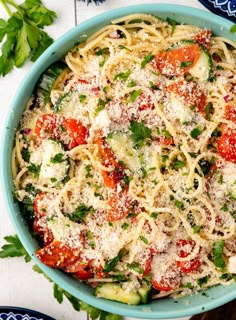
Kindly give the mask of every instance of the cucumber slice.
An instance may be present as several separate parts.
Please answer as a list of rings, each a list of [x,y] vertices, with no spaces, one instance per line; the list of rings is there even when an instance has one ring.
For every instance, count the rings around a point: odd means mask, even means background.
[[[123,132],[114,132],[106,138],[106,140],[110,148],[112,149],[116,156],[118,160],[124,163],[126,167],[132,171],[137,171],[141,168],[140,159],[138,151],[134,148],[133,142],[127,134]]]
[[[138,288],[138,292],[141,298],[141,303],[145,304],[149,302],[151,299],[151,286],[142,286],[139,290]]]
[[[52,139],[43,140],[42,145],[43,151],[43,155],[39,178],[40,183],[49,187],[56,187],[65,177],[67,173],[69,166],[66,154],[64,149],[61,143],[56,141]]]
[[[79,99],[79,96],[77,91],[69,91],[58,99],[53,108],[54,112],[57,113],[65,113],[65,110],[73,112],[73,111],[75,107],[75,103],[76,99]]]
[[[190,67],[189,72],[192,76],[200,81],[205,81],[209,80],[212,72],[212,65],[213,65],[211,57],[208,51],[201,45],[199,45],[201,49],[201,53],[199,58],[195,65],[191,68]]]
[[[199,46],[201,50],[200,56],[197,62],[196,62],[194,66],[189,69],[189,72],[192,76],[200,81],[206,81],[210,79],[212,71],[212,68],[213,64],[212,59],[209,53],[203,45],[199,44]],[[197,42],[190,40],[184,40],[177,42],[168,48],[167,51],[173,50],[174,49],[191,45],[196,44]]]
[[[67,65],[63,62],[59,61],[52,64],[41,76],[36,86],[36,90],[38,90],[43,93],[44,101],[46,103],[50,102],[50,94],[52,89],[56,87],[58,81],[57,81],[60,75],[68,69]]]
[[[121,284],[117,283],[105,283],[96,287],[94,292],[96,297],[112,300],[118,301],[126,304],[133,305],[137,305],[141,303],[141,297],[138,292],[136,292],[132,291],[128,292],[121,287]]]

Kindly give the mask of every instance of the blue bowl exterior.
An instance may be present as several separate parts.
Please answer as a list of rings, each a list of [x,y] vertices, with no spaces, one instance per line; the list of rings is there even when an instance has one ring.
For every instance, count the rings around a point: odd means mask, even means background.
[[[209,28],[216,34],[220,36],[226,37],[235,41],[236,36],[229,32],[232,23],[211,13],[197,9],[178,5],[156,4],[146,4],[124,7],[106,12],[90,19],[82,23],[65,34],[49,47],[33,65],[30,71],[19,88],[15,96],[3,130],[2,145],[1,152],[2,156],[1,167],[1,174],[4,196],[7,207],[11,220],[20,239],[24,246],[35,262],[52,280],[74,296],[96,307],[106,311],[126,316],[132,317],[150,319],[165,318],[173,318],[191,315],[212,309],[224,304],[236,298],[236,283],[225,287],[219,286],[207,290],[206,294],[199,293],[189,297],[184,297],[178,300],[178,302],[168,298],[152,302],[148,305],[130,306],[117,302],[97,298],[93,296],[92,289],[88,286],[57,270],[52,269],[40,263],[34,255],[35,250],[38,248],[38,244],[32,236],[21,214],[17,203],[13,201],[12,193],[14,189],[12,180],[11,165],[11,151],[13,146],[15,129],[18,125],[19,121],[25,105],[31,95],[35,85],[41,73],[51,64],[65,55],[67,51],[77,43],[83,41],[88,36],[100,28],[108,24],[113,19],[133,13],[143,13],[152,14],[164,19],[168,17],[184,23],[197,25],[204,28]]]

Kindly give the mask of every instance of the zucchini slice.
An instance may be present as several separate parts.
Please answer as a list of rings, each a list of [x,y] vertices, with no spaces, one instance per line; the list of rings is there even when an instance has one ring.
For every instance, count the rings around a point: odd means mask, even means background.
[[[137,305],[141,303],[142,302],[141,297],[138,292],[132,291],[128,292],[121,287],[121,284],[117,283],[103,283],[105,284],[98,285],[95,289],[95,296],[106,299],[118,301],[126,304],[133,305]]]
[[[201,51],[200,56],[198,60],[195,64],[194,66],[189,69],[189,72],[192,76],[200,81],[206,81],[210,79],[212,71],[212,68],[213,64],[212,59],[209,53],[204,46],[198,43]],[[174,49],[191,45],[196,44],[197,42],[190,40],[183,40],[177,42],[168,48],[167,51],[173,50]]]
[[[63,147],[61,143],[57,141],[52,139],[42,141],[42,146],[44,150],[39,178],[40,182],[44,185],[46,185],[49,187],[56,187],[65,177],[68,171],[69,167],[67,156]]]
[[[140,169],[141,166],[137,150],[135,149],[132,141],[128,135],[129,134],[127,134],[123,132],[115,132],[111,134],[106,138],[106,141],[115,154],[118,160],[124,163],[126,167],[132,171],[136,171]]]
[[[54,89],[58,84],[58,80],[60,76],[61,76],[64,71],[65,73],[68,69],[67,65],[63,62],[62,61],[58,61],[58,62],[53,63],[40,77],[38,82],[36,86],[36,90],[39,90],[42,94],[44,98],[44,102],[46,103],[50,102],[50,94],[53,88]]]
[[[141,303],[143,304],[147,304],[151,299],[151,286],[144,285],[143,287],[142,285],[142,287],[138,289],[138,292],[141,298]]]
[[[201,49],[201,53],[199,58],[195,65],[191,68],[190,67],[189,73],[195,78],[196,78],[200,81],[206,81],[210,79],[212,71],[212,66],[213,64],[212,59],[209,53],[205,48],[204,46],[199,44],[199,45]]]

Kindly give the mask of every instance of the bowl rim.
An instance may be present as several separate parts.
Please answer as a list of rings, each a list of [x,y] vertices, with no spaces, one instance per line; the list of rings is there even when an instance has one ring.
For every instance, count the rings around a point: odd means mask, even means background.
[[[152,311],[153,304],[158,304],[158,302],[153,302],[147,305],[135,306],[130,306],[117,302],[103,299],[99,299],[91,294],[91,290],[87,289],[87,285],[81,284],[82,290],[76,287],[73,280],[68,276],[63,274],[59,271],[50,268],[41,263],[34,254],[36,243],[23,220],[17,207],[13,202],[13,198],[11,194],[13,189],[13,182],[8,180],[11,176],[10,172],[9,153],[4,151],[9,149],[9,141],[13,143],[13,138],[14,134],[8,128],[14,129],[13,123],[14,113],[18,110],[19,98],[25,92],[33,92],[26,89],[29,87],[33,88],[36,82],[35,77],[40,75],[43,71],[41,66],[43,65],[45,69],[52,63],[48,63],[49,57],[54,55],[56,62],[57,52],[60,48],[63,48],[64,42],[75,37],[80,33],[83,40],[84,35],[95,26],[94,31],[98,29],[98,26],[105,25],[113,19],[133,13],[149,13],[158,16],[155,11],[162,13],[168,12],[173,13],[177,16],[185,15],[190,19],[200,17],[204,20],[213,23],[216,19],[217,25],[229,32],[230,27],[232,23],[225,19],[203,10],[187,6],[173,4],[156,4],[150,3],[146,4],[127,6],[107,11],[102,13],[87,20],[72,28],[54,42],[38,59],[27,74],[25,78],[21,83],[12,101],[10,109],[5,120],[2,136],[1,152],[3,158],[0,164],[0,171],[3,194],[8,214],[12,223],[21,242],[36,264],[56,283],[79,299],[98,308],[106,311],[124,316],[150,319],[161,318],[165,319],[192,315],[215,308],[228,302],[236,298],[236,290],[223,294],[216,299],[209,299],[199,304],[184,306],[179,310],[175,310],[174,305],[170,311],[168,305],[165,311],[158,310]],[[229,33],[228,38],[233,38]],[[28,100],[30,95],[24,98]],[[236,289],[236,285],[231,285]],[[224,286],[221,286],[221,290],[223,290]],[[60,58],[64,55],[59,54]],[[212,289],[206,290],[210,292]]]

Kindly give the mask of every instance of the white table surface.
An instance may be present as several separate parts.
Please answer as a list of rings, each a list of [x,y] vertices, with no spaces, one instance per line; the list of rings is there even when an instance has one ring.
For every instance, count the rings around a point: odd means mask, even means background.
[[[37,310],[53,317],[57,320],[71,320],[78,319],[83,320],[87,319],[87,315],[83,312],[74,311],[68,300],[60,304],[53,298],[52,285],[43,276],[38,274],[32,270],[32,263],[26,264],[22,258],[8,258],[6,259],[0,259],[0,306],[17,306]],[[74,0],[41,0],[47,7],[57,12],[58,18],[54,24],[46,29],[55,40],[75,25],[89,18],[105,11],[120,7],[134,4],[155,3],[174,3],[182,5],[188,5],[196,8],[205,9],[197,0],[128,0],[108,0],[104,3],[97,6],[94,4],[87,5],[86,3]],[[6,115],[9,110],[12,99],[19,85],[32,65],[31,63],[27,63],[23,68],[17,69],[4,78],[0,78],[0,108],[1,112],[0,121],[0,131],[3,128]],[[7,235],[14,235],[15,232],[9,219],[2,195],[2,185],[0,188],[0,206],[1,210],[0,231],[0,248],[4,243],[3,238]],[[178,320],[186,320],[190,317],[185,317]],[[125,318],[125,320],[131,320],[131,318]],[[3,12],[0,7],[0,14]],[[17,0],[15,2],[23,2]]]

